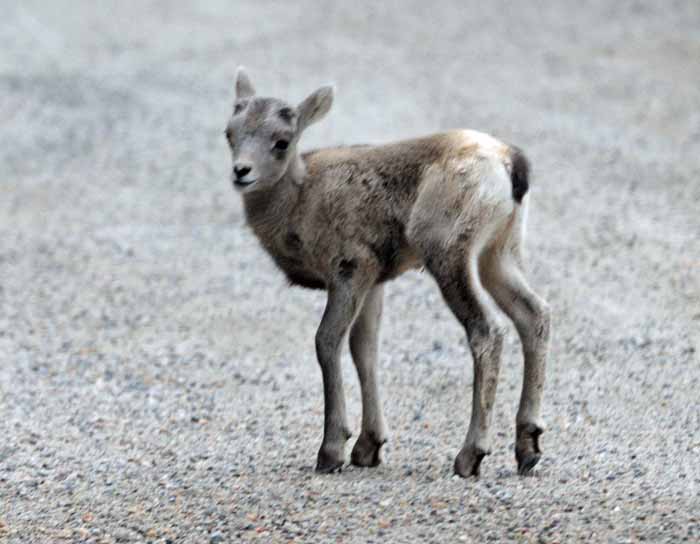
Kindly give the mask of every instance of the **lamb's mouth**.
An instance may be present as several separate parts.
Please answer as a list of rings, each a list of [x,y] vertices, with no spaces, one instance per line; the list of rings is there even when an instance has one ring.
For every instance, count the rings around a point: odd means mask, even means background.
[[[256,180],[245,180],[235,179],[233,182],[234,186],[242,188],[252,185]]]

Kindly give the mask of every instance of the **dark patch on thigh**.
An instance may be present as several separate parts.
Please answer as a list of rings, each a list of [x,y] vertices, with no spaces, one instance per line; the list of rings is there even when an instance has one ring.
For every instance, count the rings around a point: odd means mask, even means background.
[[[292,231],[290,231],[287,235],[285,239],[285,244],[287,248],[293,251],[300,251],[303,245],[302,241],[298,234]]]
[[[358,266],[356,261],[353,259],[342,259],[339,264],[339,274],[341,278],[347,280],[351,279],[354,273]]]

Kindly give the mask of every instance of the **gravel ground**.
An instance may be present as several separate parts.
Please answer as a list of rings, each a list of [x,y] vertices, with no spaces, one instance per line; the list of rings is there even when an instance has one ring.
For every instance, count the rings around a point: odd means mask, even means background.
[[[698,541],[700,537],[700,204],[700,5],[697,1],[619,2],[373,2],[238,2],[181,3],[3,2],[0,36],[0,542],[268,542]],[[460,480],[450,470],[467,428],[472,371],[464,335],[442,302],[435,284],[425,274],[409,273],[388,286],[380,375],[391,438],[383,467],[318,477],[312,470],[322,431],[322,383],[313,352],[313,335],[325,301],[322,293],[289,288],[244,225],[241,204],[227,180],[230,162],[222,133],[232,100],[236,65],[246,64],[259,90],[297,101],[328,80],[338,83],[333,113],[306,136],[306,145],[392,140],[453,127],[476,127],[524,147],[534,167],[528,247],[530,278],[555,309],[555,325],[545,404],[544,458],[531,478],[517,477],[513,455],[514,420],[521,379],[519,344],[510,332],[496,409],[494,454],[484,461],[480,480]],[[344,359],[350,419],[359,430],[359,392],[347,354]]]

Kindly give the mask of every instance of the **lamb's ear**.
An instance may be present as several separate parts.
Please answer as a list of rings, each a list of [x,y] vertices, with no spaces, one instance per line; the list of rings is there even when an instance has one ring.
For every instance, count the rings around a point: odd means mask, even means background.
[[[310,125],[320,120],[327,114],[331,107],[334,95],[334,86],[323,86],[315,91],[300,103],[297,109],[299,116],[298,123],[299,131],[302,131]]]
[[[236,93],[236,100],[250,97],[255,94],[255,90],[248,76],[244,67],[240,66],[237,70],[236,77],[236,83],[235,87]]]

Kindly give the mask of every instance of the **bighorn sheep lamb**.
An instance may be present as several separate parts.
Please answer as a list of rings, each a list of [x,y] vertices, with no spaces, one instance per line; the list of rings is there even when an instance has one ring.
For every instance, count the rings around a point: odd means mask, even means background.
[[[478,131],[457,130],[389,144],[336,147],[300,153],[297,145],[305,129],[325,116],[333,101],[333,87],[321,87],[295,107],[279,99],[258,97],[244,69],[237,71],[235,104],[225,132],[233,161],[232,184],[242,196],[248,224],[291,284],[328,291],[327,305],[314,341],[323,379],[325,410],[324,435],[317,459],[316,471],[333,472],[345,464],[345,445],[351,434],[347,418],[340,363],[340,347],[347,332],[362,391],[362,428],[351,454],[351,463],[360,466],[377,466],[387,434],[378,388],[376,367],[379,322],[382,311],[383,284],[412,268],[423,267],[434,277],[448,306],[465,329],[473,356],[474,377],[471,419],[465,441],[454,463],[454,471],[463,477],[478,475],[481,462],[491,449],[490,429],[505,330],[499,309],[514,322],[522,342],[524,357],[524,377],[516,424],[515,452],[519,474],[528,474],[540,459],[539,437],[544,428],[540,415],[550,330],[550,315],[547,303],[530,289],[523,275],[521,252],[527,215],[529,163],[521,151]]]

